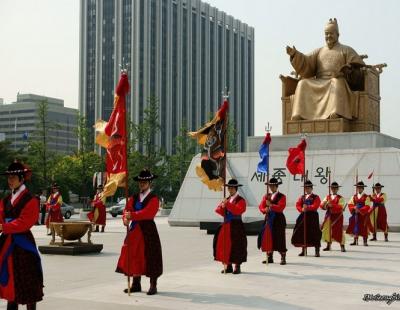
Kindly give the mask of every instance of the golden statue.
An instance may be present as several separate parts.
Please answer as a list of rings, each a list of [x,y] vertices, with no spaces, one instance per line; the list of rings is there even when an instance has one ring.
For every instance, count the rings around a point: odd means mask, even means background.
[[[339,30],[336,18],[329,20],[325,28],[325,36],[326,46],[316,49],[312,53],[305,55],[295,49],[297,48],[287,46],[286,51],[290,56],[290,61],[297,74],[301,79],[297,85],[295,93],[291,98],[292,106],[291,120],[314,120],[344,118],[349,120],[353,120],[353,107],[357,106],[358,93],[353,91],[358,89],[363,77],[361,70],[365,65],[363,59],[350,47],[339,43]]]

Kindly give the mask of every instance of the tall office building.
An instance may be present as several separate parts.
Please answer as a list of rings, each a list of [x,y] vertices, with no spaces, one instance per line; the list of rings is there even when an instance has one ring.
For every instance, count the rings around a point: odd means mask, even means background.
[[[39,105],[42,101],[47,103],[47,122],[51,123],[47,132],[47,142],[48,150],[53,151],[59,154],[71,154],[77,150],[78,142],[76,131],[78,110],[70,108],[64,107],[64,101],[60,99],[31,94],[18,94],[16,102],[9,104],[0,103],[0,142],[3,134],[5,139],[11,141],[11,147],[16,150],[28,147],[28,143],[30,139],[35,139],[35,132],[39,121],[38,110]]]
[[[99,118],[107,120],[112,110],[113,104],[114,89],[119,77],[119,63],[130,63],[129,72],[131,91],[127,99],[127,107],[131,120],[137,124],[142,122],[149,96],[156,96],[159,101],[159,118],[162,129],[155,142],[170,153],[174,151],[174,140],[183,124],[190,130],[196,130],[202,125],[217,111],[222,99],[221,92],[227,87],[230,93],[230,118],[234,123],[239,135],[237,143],[240,150],[244,150],[246,137],[252,135],[254,130],[254,29],[206,3],[196,0],[82,0],[80,10],[80,83],[79,100],[81,113],[86,116],[90,126]]]

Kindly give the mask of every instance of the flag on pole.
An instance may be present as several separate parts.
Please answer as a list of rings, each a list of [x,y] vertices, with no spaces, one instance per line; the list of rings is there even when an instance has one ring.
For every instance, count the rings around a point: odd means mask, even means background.
[[[126,121],[126,104],[125,97],[129,90],[129,83],[127,74],[123,72],[121,74],[119,82],[116,88],[114,102],[114,107],[108,122],[99,119],[94,126],[97,134],[95,142],[106,149],[106,164],[107,180],[102,195],[104,197],[113,196],[118,187],[126,187],[127,158],[126,147],[127,140]]]
[[[222,191],[225,182],[224,178],[225,158],[225,152],[226,152],[224,144],[226,136],[227,112],[229,108],[229,103],[227,98],[225,98],[223,104],[217,112],[212,120],[204,125],[202,128],[195,132],[189,132],[188,135],[193,138],[197,139],[198,143],[203,146],[201,157],[201,164],[196,167],[196,174],[200,177],[202,182],[207,185],[210,190],[218,191]]]
[[[289,154],[287,159],[286,166],[291,174],[294,175],[298,174],[303,175],[305,174],[305,151],[307,144],[305,139],[302,139],[300,143],[294,148],[289,148],[288,151]]]
[[[259,151],[259,153],[261,160],[258,164],[257,168],[257,172],[260,173],[268,173],[269,167],[268,168],[269,150],[269,146],[271,141],[271,137],[269,132],[268,131],[263,142],[260,146]]]

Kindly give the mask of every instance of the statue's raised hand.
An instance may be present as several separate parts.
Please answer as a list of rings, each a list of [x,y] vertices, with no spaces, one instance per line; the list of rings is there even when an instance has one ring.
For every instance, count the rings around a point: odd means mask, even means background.
[[[290,46],[286,46],[286,50],[287,54],[291,56],[291,57],[294,56],[295,52],[296,54],[296,50],[295,46],[291,47]]]

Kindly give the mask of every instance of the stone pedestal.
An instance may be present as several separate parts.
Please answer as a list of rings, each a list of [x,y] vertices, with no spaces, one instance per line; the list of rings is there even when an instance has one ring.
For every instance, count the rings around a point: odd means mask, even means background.
[[[45,254],[68,255],[76,255],[92,253],[100,253],[103,248],[103,244],[84,243],[74,242],[70,242],[62,244],[59,242],[57,242],[52,245],[42,246],[38,247],[40,253]]]
[[[103,249],[103,244],[93,244],[91,240],[92,224],[87,221],[67,221],[60,223],[50,223],[50,227],[52,235],[52,238],[48,246],[39,246],[39,251],[43,254],[77,255],[79,254],[98,253]],[[87,232],[87,241],[86,243],[81,240]],[[56,236],[60,237],[60,242],[56,242]],[[73,242],[65,242],[69,240]]]
[[[379,182],[385,185],[383,192],[387,193],[388,200],[386,205],[388,214],[389,227],[393,230],[400,230],[400,193],[398,189],[400,170],[400,140],[392,137],[375,132],[361,132],[357,133],[312,134],[307,137],[306,168],[309,172],[309,177],[315,185],[314,192],[322,197],[328,194],[328,170],[332,170],[331,181],[337,181],[341,186],[340,193],[348,202],[354,191],[355,175],[358,170],[359,180],[363,180],[367,184],[366,193],[371,193],[372,182]],[[201,222],[221,222],[223,218],[216,214],[214,210],[223,197],[223,193],[210,191],[207,187],[202,184],[195,172],[195,167],[201,162],[198,154],[192,161],[180,190],[169,218],[170,225],[187,226],[199,226]],[[247,209],[242,219],[246,224],[264,219],[258,209],[258,205],[266,191],[266,174],[256,173],[256,167],[260,160],[258,152],[259,147],[265,137],[250,137],[248,141],[246,153],[228,153],[227,178],[236,178],[244,186],[239,188],[239,194],[247,200]],[[292,177],[286,168],[286,161],[289,147],[295,147],[300,141],[300,135],[288,135],[284,136],[272,136],[272,141],[270,147],[270,175],[283,181],[279,190],[287,196],[287,205],[284,212],[289,225],[295,223],[298,213],[294,206],[297,199],[303,192],[301,177]],[[367,176],[374,170],[374,177],[368,180]],[[319,211],[321,224],[325,212]],[[345,218],[346,225],[350,214],[346,211]]]

